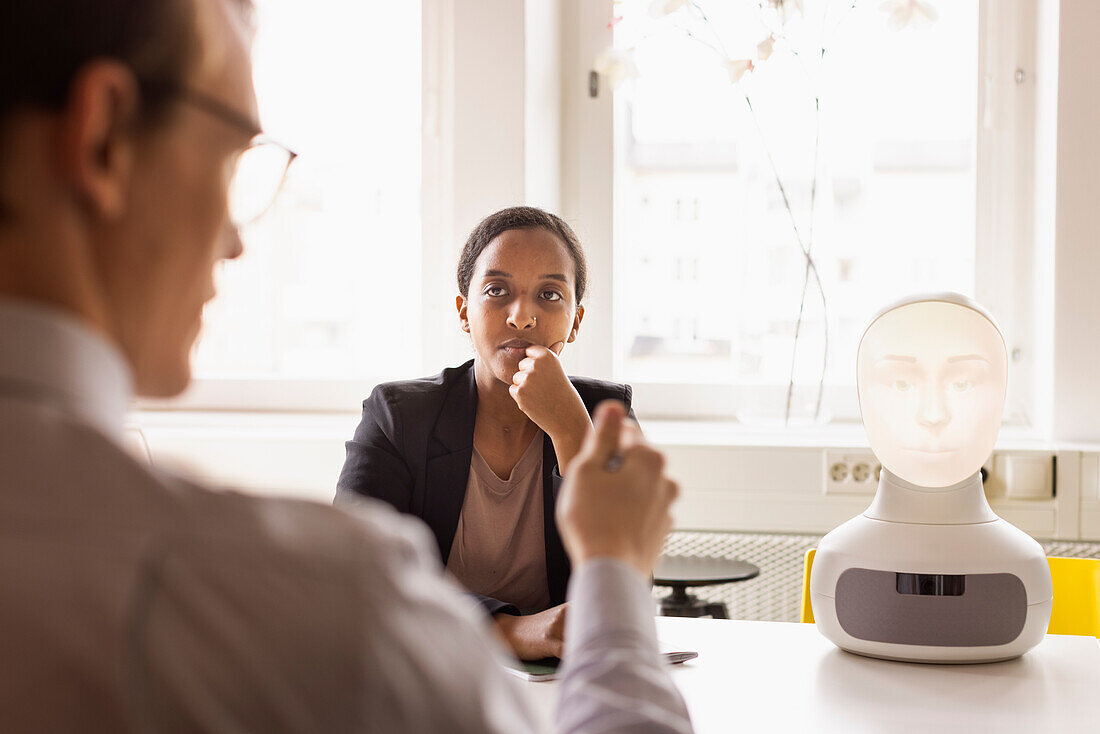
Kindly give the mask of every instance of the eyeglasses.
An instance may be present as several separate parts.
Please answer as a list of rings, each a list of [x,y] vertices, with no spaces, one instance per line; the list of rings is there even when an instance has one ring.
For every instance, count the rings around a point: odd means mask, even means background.
[[[158,88],[220,119],[228,124],[252,135],[251,142],[233,159],[228,192],[228,205],[230,221],[238,229],[259,220],[273,206],[285,182],[290,165],[297,156],[294,151],[264,135],[250,118],[203,92],[175,83],[146,83],[142,85],[146,90]]]
[[[261,134],[254,137],[246,148],[238,154],[231,174],[228,199],[229,217],[234,226],[241,228],[256,221],[271,209],[284,185],[290,165],[297,156],[295,152]]]

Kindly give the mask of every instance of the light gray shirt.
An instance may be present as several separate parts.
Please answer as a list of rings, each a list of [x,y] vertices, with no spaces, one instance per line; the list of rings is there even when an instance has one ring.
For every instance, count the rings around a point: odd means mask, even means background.
[[[540,730],[520,683],[502,670],[505,653],[490,635],[482,613],[444,576],[427,528],[369,499],[353,515],[319,504],[209,491],[132,459],[121,447],[121,429],[132,389],[126,362],[113,346],[61,312],[0,300],[0,732],[18,732],[523,732]],[[688,732],[691,728],[683,702],[658,658],[651,599],[643,578],[620,562],[599,559],[578,569],[570,582],[564,677],[555,730],[563,732]]]

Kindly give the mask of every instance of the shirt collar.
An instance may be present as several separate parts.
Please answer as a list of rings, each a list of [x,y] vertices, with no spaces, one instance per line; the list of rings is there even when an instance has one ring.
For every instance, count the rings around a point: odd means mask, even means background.
[[[0,395],[51,404],[118,441],[121,437],[127,411],[133,392],[131,372],[121,352],[105,338],[95,333],[70,314],[57,308],[20,301],[0,299]]]

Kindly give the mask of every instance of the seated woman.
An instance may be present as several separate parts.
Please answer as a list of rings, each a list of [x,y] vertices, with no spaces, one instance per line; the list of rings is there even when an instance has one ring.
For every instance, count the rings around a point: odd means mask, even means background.
[[[630,404],[631,390],[624,385],[566,376],[558,357],[565,346],[575,340],[584,315],[586,261],[575,233],[561,218],[536,208],[518,207],[497,212],[481,222],[469,236],[459,259],[457,309],[460,328],[469,334],[476,354],[472,360],[433,377],[378,385],[364,403],[362,420],[347,448],[347,457],[338,482],[336,503],[348,502],[357,495],[370,495],[424,520],[434,534],[447,569],[480,600],[518,656],[526,660],[560,655],[569,567],[553,515],[562,478],[591,424],[590,415],[601,400],[612,398]]]

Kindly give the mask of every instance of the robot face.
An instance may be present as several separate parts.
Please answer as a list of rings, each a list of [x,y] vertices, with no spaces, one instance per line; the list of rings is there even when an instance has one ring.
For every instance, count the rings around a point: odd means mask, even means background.
[[[857,383],[861,412],[872,450],[887,469],[905,481],[927,488],[946,488],[974,475],[991,453],[1001,424],[1006,387],[1007,359],[1003,336],[992,321],[962,296],[947,296],[945,300],[917,300],[889,309],[866,329],[857,354]]]

